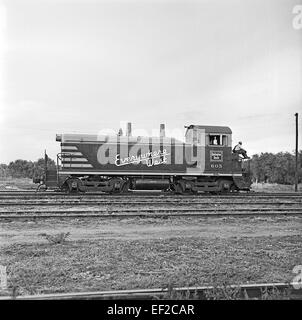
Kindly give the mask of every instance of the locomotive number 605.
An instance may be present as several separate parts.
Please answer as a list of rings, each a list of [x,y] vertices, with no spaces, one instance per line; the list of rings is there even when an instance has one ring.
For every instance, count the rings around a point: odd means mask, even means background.
[[[214,169],[222,169],[223,168],[222,164],[211,164],[210,167]]]

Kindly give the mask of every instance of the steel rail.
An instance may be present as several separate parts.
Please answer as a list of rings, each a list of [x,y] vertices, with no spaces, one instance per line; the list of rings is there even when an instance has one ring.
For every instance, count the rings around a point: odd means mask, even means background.
[[[104,291],[81,292],[46,294],[33,295],[13,296],[1,296],[0,300],[9,300],[13,299],[18,300],[109,300],[113,299],[150,300],[162,298],[168,298],[173,299],[173,295],[180,295],[189,299],[210,299],[213,295],[218,294],[223,291],[225,292],[229,290],[238,299],[253,299],[262,298],[266,299],[270,295],[278,294],[292,300],[302,299],[302,291],[300,283],[262,283],[260,284],[247,284],[239,285],[217,286],[218,287],[211,286],[189,287],[167,288],[141,289],[126,290]]]
[[[179,206],[192,205],[231,205],[247,205],[245,204],[254,205],[271,205],[275,206],[288,205],[301,205],[302,202],[250,202],[235,202],[215,201],[215,203],[207,201],[208,202],[200,201],[193,201],[195,202],[185,200],[181,201],[159,201],[155,199],[156,201],[152,202],[148,201],[116,201],[114,202],[106,200],[100,201],[86,201],[88,200],[80,201],[49,202],[45,201],[35,202],[30,201],[16,202],[0,202],[0,206],[62,206],[71,206],[102,205],[175,205]]]
[[[58,192],[48,191],[44,192],[26,191],[0,191],[0,197],[7,195],[21,196],[28,195],[26,196],[34,195],[59,196],[57,195],[68,196],[79,196],[83,195],[92,196],[105,196],[110,194],[103,192],[97,192],[75,193]],[[256,196],[302,196],[302,192],[234,192],[232,193],[225,193],[222,195],[230,197],[239,195],[251,197]],[[122,194],[117,193],[111,194],[116,196],[127,196],[131,195],[140,196],[148,196],[169,195],[175,195],[170,192],[152,191],[130,191],[126,193],[120,193]],[[198,196],[211,196],[215,197],[220,194],[211,194],[202,192],[198,192]],[[177,195],[175,196],[186,196],[186,194],[182,195]]]
[[[166,201],[174,201],[178,200],[181,201],[188,200],[186,201],[203,200],[211,200],[215,201],[220,200],[228,200],[232,201],[237,200],[243,200],[247,201],[254,200],[272,200],[276,199],[281,200],[298,200],[296,201],[302,200],[302,197],[292,196],[281,196],[277,197],[265,196],[254,197],[236,196],[222,196],[220,195],[208,197],[184,196],[166,197],[168,196],[139,197],[135,197],[113,196],[108,195],[103,197],[88,196],[68,197],[69,196],[63,197],[36,197],[38,196],[28,197],[24,196],[20,197],[10,197],[12,196],[4,197],[0,197],[0,202],[6,200],[4,201],[13,200],[53,200],[51,199],[60,200],[109,200],[121,200],[121,199],[129,201],[134,199],[153,200],[159,200],[163,199]]]
[[[3,213],[0,214],[0,220],[11,219],[15,220],[24,219],[42,219],[57,218],[61,219],[65,218],[69,219],[76,218],[111,218],[109,219],[118,218],[122,218],[127,219],[136,217],[139,218],[160,218],[162,219],[172,217],[179,217],[183,218],[194,217],[248,217],[283,216],[281,215],[290,216],[297,216],[302,215],[302,211],[294,211],[290,212],[286,211],[282,212],[278,211],[272,211],[252,212],[248,211],[228,212],[211,212],[207,211],[201,212],[190,210],[190,212],[185,213],[177,212],[173,212],[167,210],[160,212],[130,212],[126,213],[112,212],[106,212],[102,213],[98,212],[93,212],[77,213],[79,212],[61,213],[53,212],[51,213],[45,212],[37,214],[31,213],[29,214]]]
[[[67,193],[58,189],[53,189],[41,191],[36,191],[36,189],[12,189],[8,190],[0,190],[0,194],[3,193]],[[288,190],[289,191],[256,191],[252,189],[253,190],[247,191],[239,191],[239,193],[254,194],[278,194],[276,193],[283,194],[289,194],[287,193],[295,194],[300,193],[301,195],[301,191],[297,192]],[[130,192],[137,193],[159,193],[162,191],[160,190],[130,190]],[[102,191],[87,191],[86,194],[98,194],[103,193]]]
[[[150,212],[154,212],[158,213],[165,212],[222,212],[229,212],[231,213],[244,211],[247,212],[272,212],[270,211],[287,213],[292,212],[302,212],[301,206],[296,208],[140,208],[136,209],[132,208],[119,209],[117,210],[109,208],[93,210],[49,210],[50,211],[44,210],[34,210],[34,209],[26,211],[24,210],[4,211],[0,211],[0,215],[3,214],[32,213],[83,213],[81,214],[90,213],[109,213],[111,212],[116,213],[120,212],[121,213],[131,213]]]

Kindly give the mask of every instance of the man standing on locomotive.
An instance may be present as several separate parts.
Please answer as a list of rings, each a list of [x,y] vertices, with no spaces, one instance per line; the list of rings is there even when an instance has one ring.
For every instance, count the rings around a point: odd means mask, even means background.
[[[239,143],[233,148],[233,152],[239,154],[243,155],[244,159],[249,159],[251,158],[247,156],[246,150],[242,148],[242,143],[240,140]]]

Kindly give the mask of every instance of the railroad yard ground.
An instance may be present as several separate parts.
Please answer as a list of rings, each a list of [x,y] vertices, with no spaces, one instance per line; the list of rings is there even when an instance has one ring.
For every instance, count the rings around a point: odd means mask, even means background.
[[[37,184],[34,184],[32,180],[33,179],[25,178],[12,178],[6,177],[8,178],[4,178],[0,179],[0,190],[7,190],[5,191],[14,190],[35,190],[37,186]]]
[[[261,214],[242,216],[227,215],[221,216],[185,216],[171,217],[167,216],[157,217],[129,217],[123,218],[83,217],[5,219],[0,220],[0,264],[7,266],[8,276],[8,289],[0,294],[9,295],[14,291],[19,295],[49,293],[152,288],[233,284],[290,282],[294,279],[293,267],[302,264],[302,214]],[[257,207],[257,200],[251,198],[245,200],[232,198],[219,206],[226,208],[238,208]],[[214,206],[215,197],[202,199],[205,203],[193,204],[198,202],[194,196],[189,207],[206,208]],[[69,233],[68,237],[61,243],[53,243],[46,237]],[[134,199],[129,198],[129,205],[113,204],[121,210],[136,205]],[[299,207],[302,203],[301,198],[290,201],[289,206]],[[24,199],[20,199],[15,208],[20,214],[24,208],[20,204]],[[153,207],[151,202],[147,204],[138,204],[139,208]],[[284,206],[284,201],[275,196],[273,201],[280,202],[280,207]],[[66,205],[61,207],[59,203],[55,209],[66,210]],[[164,198],[156,197],[152,200],[154,204]],[[164,204],[168,207],[177,206],[175,202]],[[45,203],[32,209],[44,209]],[[269,201],[267,205],[261,203],[261,208],[273,205]],[[4,207],[8,200],[1,199]]]
[[[285,282],[293,280],[292,268],[301,263],[302,239],[301,235],[302,219],[296,217],[290,218],[229,218],[208,218],[192,219],[188,218],[166,219],[129,219],[106,221],[85,220],[69,221],[51,220],[2,223],[1,240],[1,263],[8,266],[10,287],[17,286],[19,294],[35,294],[40,293],[144,288],[165,287],[169,285],[180,286],[194,286],[220,284],[226,282],[230,284],[277,282]],[[63,244],[52,244],[40,236],[41,232],[49,233],[70,232],[70,238]]]

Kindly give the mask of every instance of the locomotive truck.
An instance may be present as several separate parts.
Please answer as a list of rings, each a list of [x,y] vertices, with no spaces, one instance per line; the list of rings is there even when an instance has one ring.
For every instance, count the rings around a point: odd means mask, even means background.
[[[155,190],[170,191],[181,194],[187,193],[206,192],[233,192],[241,190],[250,191],[251,181],[248,166],[250,162],[245,160],[238,154],[232,152],[232,130],[228,127],[224,126],[186,125],[185,142],[165,136],[163,124],[161,126],[161,133],[159,137],[131,136],[131,129],[124,135],[60,134],[56,134],[56,141],[60,143],[61,151],[57,156],[57,166],[55,170],[47,168],[47,159],[45,163],[45,172],[39,187],[58,188],[62,191],[71,192],[101,191],[108,193],[122,193],[134,190]]]

